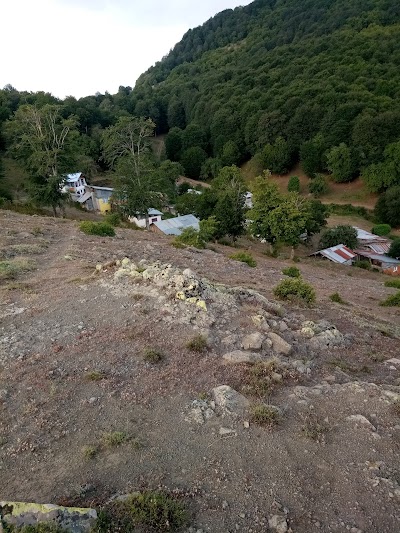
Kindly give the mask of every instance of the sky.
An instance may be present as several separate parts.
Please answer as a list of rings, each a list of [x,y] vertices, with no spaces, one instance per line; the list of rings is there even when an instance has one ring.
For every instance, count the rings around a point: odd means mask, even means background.
[[[77,98],[101,92],[117,93],[119,86],[134,86],[138,77],[157,61],[168,53],[188,29],[198,26],[222,10],[249,4],[250,0],[26,0],[0,0],[1,13],[3,22],[0,34],[1,63],[0,70],[0,89],[9,83],[18,90],[50,92],[60,98],[71,95]]]

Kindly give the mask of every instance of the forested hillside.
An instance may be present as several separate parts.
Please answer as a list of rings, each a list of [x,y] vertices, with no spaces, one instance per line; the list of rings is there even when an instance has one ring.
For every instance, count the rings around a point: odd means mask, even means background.
[[[308,174],[330,169],[337,181],[350,180],[363,169],[379,162],[386,162],[385,180],[377,184],[382,169],[368,168],[366,174],[371,190],[383,190],[398,181],[400,177],[392,167],[393,160],[398,161],[399,146],[386,148],[400,138],[400,4],[395,0],[257,0],[248,6],[220,13],[201,27],[189,31],[166,58],[140,77],[132,96],[136,113],[152,116],[161,132],[171,128],[190,129],[186,134],[174,129],[168,155],[185,163],[185,150],[195,146],[205,151],[207,156],[222,159],[223,164],[240,162],[259,152],[264,166],[278,172],[284,171],[300,158]],[[206,157],[197,150],[197,156],[201,162]]]
[[[239,165],[252,158],[260,172],[265,169],[281,174],[289,170],[299,161],[304,172],[313,180],[309,190],[317,195],[326,187],[321,173],[327,173],[337,182],[349,181],[361,175],[370,191],[383,193],[379,209],[384,213],[391,197],[400,199],[400,3],[396,0],[257,0],[249,5],[220,13],[200,27],[190,30],[167,56],[141,76],[134,89],[121,86],[117,94],[98,94],[79,99],[68,97],[62,101],[45,92],[34,93],[20,92],[9,85],[0,91],[0,151],[20,160],[30,173],[38,173],[37,158],[28,157],[22,146],[24,115],[34,116],[38,109],[42,117],[55,115],[60,132],[67,123],[69,132],[62,159],[58,158],[57,173],[80,169],[89,175],[111,168],[102,146],[105,129],[116,126],[123,117],[151,118],[157,134],[165,134],[166,158],[181,164],[187,177],[208,180],[215,178],[224,166]],[[35,153],[37,147],[30,146],[29,153]]]

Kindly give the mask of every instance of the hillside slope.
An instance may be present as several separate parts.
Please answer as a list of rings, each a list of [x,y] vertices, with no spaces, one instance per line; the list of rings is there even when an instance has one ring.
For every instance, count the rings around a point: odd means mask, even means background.
[[[242,161],[281,136],[288,141],[291,160],[297,160],[304,143],[319,135],[316,150],[320,160],[322,153],[344,142],[351,152],[353,174],[369,164],[381,161],[386,146],[400,139],[400,5],[394,0],[258,0],[245,7],[224,11],[198,28],[189,31],[165,58],[141,76],[132,94],[134,108],[137,114],[148,114],[154,118],[160,131],[195,123],[206,133],[208,140],[207,155],[221,157],[226,143],[230,141],[236,143]],[[319,160],[316,164],[317,169],[327,163]]]
[[[377,304],[395,290],[383,286],[383,275],[354,268],[350,277],[348,268],[319,262],[298,264],[304,278],[315,286],[318,300],[313,309],[279,304],[271,293],[287,263],[259,254],[256,269],[227,258],[233,249],[220,246],[216,250],[174,249],[167,238],[147,232],[118,229],[115,239],[83,235],[74,222],[0,211],[0,253],[10,261],[17,252],[35,269],[15,275],[16,279],[0,279],[0,458],[3,500],[99,506],[113,495],[144,489],[166,488],[185,502],[191,513],[191,531],[259,533],[281,531],[336,533],[393,533],[397,528],[400,491],[398,466],[399,412],[394,399],[400,399],[398,347],[400,333],[398,312]],[[278,426],[259,426],[252,418],[248,402],[274,404],[280,417]],[[265,363],[266,374],[260,374],[260,366],[232,363],[236,351]],[[348,305],[333,304],[328,297],[337,291],[350,301]],[[222,395],[221,386],[229,386],[244,396],[232,396]],[[208,310],[181,296],[202,297]],[[116,431],[121,438],[113,447],[106,437]],[[148,352],[162,353],[163,360],[151,363]],[[201,334],[207,341],[207,346],[192,342]],[[116,259],[129,258],[117,266]],[[281,530],[270,526],[279,522]]]

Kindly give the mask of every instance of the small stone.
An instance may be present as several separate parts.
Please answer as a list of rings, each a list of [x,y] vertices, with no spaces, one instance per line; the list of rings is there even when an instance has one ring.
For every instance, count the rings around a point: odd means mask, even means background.
[[[269,527],[274,530],[278,533],[287,533],[288,531],[288,526],[287,521],[285,517],[280,515],[273,515],[269,520]]]
[[[283,381],[283,376],[281,374],[274,372],[271,373],[271,378],[275,383],[279,383]]]
[[[250,401],[242,395],[230,387],[225,385],[223,385],[213,389],[213,394],[216,406],[220,408],[225,412],[229,414],[238,414],[248,408],[250,404]]]
[[[224,500],[222,503],[222,509],[224,510],[228,509],[229,506],[228,502]]]
[[[96,402],[97,398],[95,397],[91,397],[88,401],[88,403],[92,405],[93,404]]]
[[[99,263],[100,264],[96,264],[96,270],[97,272],[101,272],[103,269],[103,265]]]
[[[346,420],[350,421],[354,421],[356,424],[360,424],[364,426],[373,431],[376,431],[376,427],[372,425],[370,421],[364,416],[360,414],[356,414],[358,415],[351,415],[346,418]]]
[[[236,351],[230,352],[223,355],[223,359],[227,362],[231,364],[239,364],[244,363],[253,364],[262,361],[263,357],[261,355],[237,350]]]
[[[263,341],[264,341],[264,336],[260,333],[258,332],[248,335],[242,339],[242,348],[246,350],[261,350]]]
[[[392,358],[383,362],[385,363],[383,364],[387,365],[391,365],[396,366],[394,367],[400,366],[400,359],[396,358]]]
[[[249,429],[250,425],[249,421],[245,421],[244,420],[243,425],[245,429]]]
[[[270,332],[272,333],[269,333],[269,337],[271,340],[273,344],[272,345],[273,350],[277,353],[285,355],[289,355],[293,347],[278,335],[274,333]]]
[[[237,434],[235,430],[227,428],[221,427],[220,427],[219,431],[219,435],[222,436],[236,436]]]

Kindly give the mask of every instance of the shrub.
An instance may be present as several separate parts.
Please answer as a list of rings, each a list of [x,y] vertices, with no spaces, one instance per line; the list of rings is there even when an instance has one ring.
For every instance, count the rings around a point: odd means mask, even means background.
[[[121,217],[119,213],[107,213],[104,218],[106,223],[110,225],[115,227],[120,225],[121,223]]]
[[[325,438],[325,434],[331,429],[327,425],[323,420],[319,420],[317,416],[312,413],[308,413],[304,418],[304,423],[301,429],[303,434],[308,438],[316,441],[317,442],[324,442]]]
[[[390,280],[386,281],[384,285],[387,287],[390,287],[400,289],[400,279],[392,279],[394,280]]]
[[[264,404],[257,404],[252,406],[251,413],[251,420],[255,423],[259,425],[263,425],[272,426],[278,424],[280,419],[280,414],[277,408],[273,406]]]
[[[389,224],[378,224],[373,227],[371,231],[372,231],[373,234],[380,236],[385,236],[390,234],[392,228],[391,227]]]
[[[91,371],[86,376],[89,381],[100,381],[106,378],[106,374],[104,372],[100,371]]]
[[[291,176],[288,183],[288,192],[295,192],[299,193],[300,191],[300,181],[298,176]]]
[[[164,492],[158,491],[144,491],[132,495],[126,501],[120,502],[113,502],[109,504],[99,512],[99,517],[93,533],[108,533],[112,531],[118,531],[128,533],[132,533],[138,530],[138,525],[141,531],[165,532],[178,531],[188,524],[189,519],[189,515],[185,507],[181,502]]]
[[[345,245],[352,249],[356,248],[358,243],[357,238],[357,230],[351,226],[347,225],[340,225],[327,230],[322,234],[319,245],[321,249],[332,247],[341,244]]]
[[[67,533],[67,530],[61,528],[57,525],[53,523],[46,522],[42,522],[34,525],[28,525],[17,528],[14,526],[3,525],[5,533]]]
[[[301,273],[299,269],[296,267],[287,267],[282,270],[282,273],[287,276],[293,278],[299,278],[301,277]]]
[[[400,307],[400,290],[397,294],[389,296],[387,299],[380,303],[381,306],[390,307]]]
[[[333,302],[341,304],[345,304],[346,303],[339,294],[340,293],[336,292],[329,296],[329,299]]]
[[[309,192],[316,198],[317,198],[327,193],[329,189],[326,180],[324,176],[320,174],[318,174],[315,178],[310,181],[308,188],[309,188]]]
[[[9,279],[15,279],[18,275],[32,270],[35,268],[35,264],[33,261],[25,259],[13,259],[8,261],[0,261],[0,280]]]
[[[103,441],[106,446],[113,447],[119,446],[124,442],[127,440],[127,435],[123,432],[115,431],[113,432],[105,433],[103,436]]]
[[[93,446],[84,446],[82,449],[83,456],[87,459],[92,459],[97,455],[97,451],[99,451]]]
[[[256,267],[257,264],[255,260],[251,254],[247,252],[239,252],[230,256],[230,259],[234,259],[234,260],[246,263],[248,266],[252,267]]]
[[[86,234],[90,235],[107,236],[115,236],[115,231],[113,227],[109,224],[105,222],[100,222],[84,221],[79,224],[79,229]]]
[[[309,284],[300,279],[290,278],[292,279],[286,279],[280,282],[274,290],[274,293],[278,298],[286,300],[299,300],[305,303],[310,304],[314,302],[316,297],[313,287]]]
[[[366,270],[371,270],[371,264],[366,260],[357,260],[352,264],[356,267]]]
[[[143,356],[144,360],[150,363],[155,364],[162,361],[164,357],[164,356],[160,351],[153,349],[146,349]]]
[[[200,353],[205,351],[208,347],[208,343],[206,337],[202,335],[197,335],[191,339],[187,344],[186,347],[191,351]]]
[[[201,239],[198,231],[192,227],[189,227],[184,229],[180,235],[176,237],[173,242],[174,246],[177,245],[176,247],[187,246],[192,246],[201,249],[205,247],[204,243]]]
[[[392,243],[389,250],[388,255],[393,258],[399,258],[400,256],[400,238],[396,238]]]

